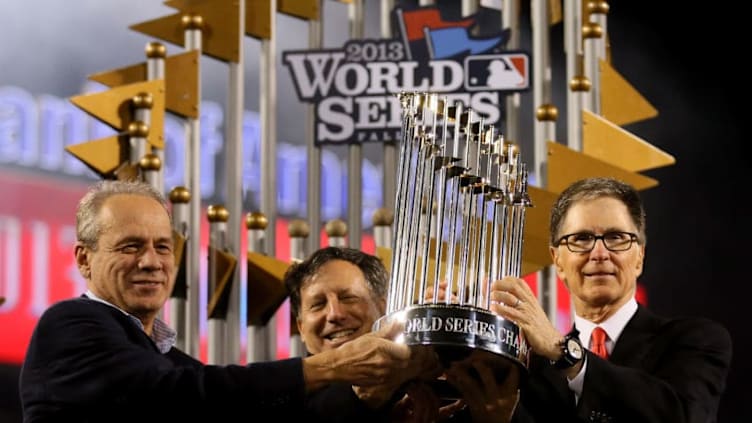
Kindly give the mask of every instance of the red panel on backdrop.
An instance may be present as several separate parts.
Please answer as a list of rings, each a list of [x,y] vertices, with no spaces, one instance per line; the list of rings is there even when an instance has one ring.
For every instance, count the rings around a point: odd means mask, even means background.
[[[79,295],[83,292],[84,282],[78,272],[71,246],[75,240],[75,208],[78,200],[85,191],[86,185],[81,183],[54,181],[36,175],[2,173],[0,188],[0,295],[6,296],[6,302],[0,308],[0,324],[3,340],[0,344],[0,362],[21,363],[34,324],[43,311],[56,300]]]

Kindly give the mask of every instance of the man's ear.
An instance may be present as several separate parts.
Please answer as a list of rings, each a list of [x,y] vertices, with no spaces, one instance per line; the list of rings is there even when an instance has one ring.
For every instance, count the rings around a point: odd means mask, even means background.
[[[559,252],[559,248],[551,246],[549,248],[549,252],[551,256],[553,264],[555,268],[558,278],[563,281],[565,280],[564,275],[564,269],[561,263],[562,258]]]
[[[638,251],[638,258],[635,271],[637,276],[639,277],[642,273],[644,266],[645,250],[645,246],[643,245],[638,246],[640,247]]]
[[[299,318],[296,318],[296,323],[298,331],[298,332],[300,335],[301,341],[304,343],[302,344],[306,344],[305,336],[304,336],[301,325],[301,322]]]
[[[91,272],[88,252],[90,251],[83,244],[77,243],[74,252],[77,265],[80,273],[85,279],[89,280],[91,276]]]

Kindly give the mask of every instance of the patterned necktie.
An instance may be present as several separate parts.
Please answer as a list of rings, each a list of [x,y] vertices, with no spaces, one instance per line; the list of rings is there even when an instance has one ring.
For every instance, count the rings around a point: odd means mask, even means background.
[[[591,351],[602,358],[606,360],[608,359],[608,352],[605,344],[607,337],[605,330],[600,327],[596,327],[593,331],[591,335]]]

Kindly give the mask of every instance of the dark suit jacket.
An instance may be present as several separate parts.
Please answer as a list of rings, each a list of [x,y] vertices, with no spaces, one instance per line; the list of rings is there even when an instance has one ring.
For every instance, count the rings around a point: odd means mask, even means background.
[[[724,390],[731,359],[732,346],[729,332],[717,323],[701,318],[665,319],[640,306],[621,334],[607,362],[588,351],[587,366],[582,395],[577,405],[562,373],[551,366],[547,359],[532,354],[528,381],[521,389],[522,398],[516,414],[516,421],[557,422],[615,422],[667,423],[676,422],[709,423],[716,422],[720,398]]]
[[[390,418],[390,412],[396,400],[397,396],[385,405],[377,409],[371,409],[357,397],[350,385],[340,384],[330,385],[308,395],[305,402],[305,408],[299,420],[308,423],[369,423],[388,422]]]
[[[225,415],[270,412],[281,416],[302,408],[305,388],[300,358],[242,366],[217,366],[205,365],[175,348],[165,354],[160,353],[153,342],[131,318],[115,308],[87,298],[78,298],[60,302],[49,308],[41,317],[33,333],[20,375],[20,392],[23,409],[24,422],[121,422],[178,421],[185,418],[191,421],[217,421]]]

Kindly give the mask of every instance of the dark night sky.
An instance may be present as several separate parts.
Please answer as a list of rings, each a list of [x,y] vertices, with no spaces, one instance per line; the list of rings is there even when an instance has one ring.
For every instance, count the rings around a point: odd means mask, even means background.
[[[625,128],[676,157],[675,165],[649,171],[644,174],[659,180],[659,186],[643,192],[648,214],[648,241],[646,267],[642,279],[648,290],[650,308],[668,315],[699,315],[713,318],[726,326],[731,333],[734,344],[732,367],[727,390],[722,403],[719,422],[752,421],[749,409],[743,402],[749,391],[750,363],[744,359],[752,353],[744,315],[749,302],[745,295],[749,226],[741,221],[743,195],[748,192],[745,183],[741,112],[737,97],[747,84],[743,79],[740,52],[729,54],[730,46],[736,43],[743,27],[738,25],[742,17],[716,8],[657,11],[655,2],[641,1],[612,3],[608,21],[612,50],[612,63],[660,112],[655,118]]]

